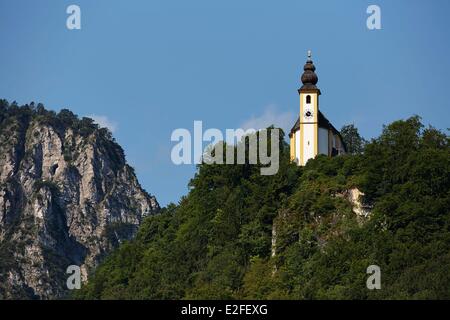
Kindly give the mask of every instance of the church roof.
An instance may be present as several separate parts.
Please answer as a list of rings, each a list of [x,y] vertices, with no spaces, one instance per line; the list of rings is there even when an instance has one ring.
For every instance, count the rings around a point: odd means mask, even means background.
[[[319,128],[323,128],[331,130],[334,134],[339,136],[341,140],[345,150],[347,150],[346,146],[339,131],[333,126],[329,120],[325,117],[323,113],[319,110],[318,120],[318,124]],[[296,131],[300,130],[300,117],[299,117],[292,128],[288,136],[292,136]]]
[[[323,128],[330,129],[336,134],[339,133],[339,132],[323,114],[319,109],[319,122],[318,120],[319,127]],[[293,127],[290,132],[292,133],[300,129],[300,116],[295,123]]]
[[[289,135],[291,135],[300,129],[300,117],[298,117],[297,120],[291,130]]]
[[[326,128],[327,128],[331,129],[334,134],[340,135],[340,133],[331,123],[323,114],[319,109],[319,127]]]

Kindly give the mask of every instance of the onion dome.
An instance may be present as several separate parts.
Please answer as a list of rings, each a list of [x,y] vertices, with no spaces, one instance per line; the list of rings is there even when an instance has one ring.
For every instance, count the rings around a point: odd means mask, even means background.
[[[308,51],[308,59],[305,65],[304,66],[304,71],[301,77],[301,81],[303,85],[300,89],[301,90],[318,90],[317,86],[316,85],[318,81],[318,77],[315,72],[316,69],[311,59],[311,51]]]

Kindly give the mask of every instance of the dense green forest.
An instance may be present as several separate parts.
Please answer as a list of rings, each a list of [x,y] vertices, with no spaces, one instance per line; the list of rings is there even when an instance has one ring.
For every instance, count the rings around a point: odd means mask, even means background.
[[[302,168],[289,163],[289,149],[287,143],[281,142],[279,173],[272,176],[261,176],[258,165],[200,165],[195,176],[189,183],[190,193],[176,205],[170,205],[158,215],[146,218],[134,240],[124,243],[104,261],[87,284],[76,294],[76,298],[87,299],[419,299],[450,298],[450,153],[448,135],[431,127],[425,129],[418,116],[386,125],[379,137],[365,143],[353,126],[343,130],[347,144],[351,144],[352,154],[331,158],[319,156]],[[348,191],[356,187],[364,193],[363,203],[371,211],[367,217],[355,214],[347,197]],[[367,290],[367,267],[373,264],[380,266],[382,289]]]

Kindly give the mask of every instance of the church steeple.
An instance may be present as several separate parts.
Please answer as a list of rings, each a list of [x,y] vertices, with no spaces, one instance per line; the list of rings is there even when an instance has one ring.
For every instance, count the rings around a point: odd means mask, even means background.
[[[299,90],[299,94],[302,91],[317,91],[320,95],[320,90],[318,89],[316,85],[318,81],[318,77],[315,72],[316,69],[311,58],[311,52],[312,51],[308,50],[308,58],[306,63],[304,66],[304,71],[301,77],[302,86]]]
[[[318,78],[315,72],[316,69],[311,58],[311,51],[308,51],[308,57],[303,69],[305,69],[301,77],[302,85],[300,89],[298,90],[300,99],[299,130],[299,134],[298,138],[299,142],[299,153],[297,157],[300,165],[305,165],[308,160],[315,157],[319,153],[318,140],[319,102],[319,96],[321,93],[317,86]]]

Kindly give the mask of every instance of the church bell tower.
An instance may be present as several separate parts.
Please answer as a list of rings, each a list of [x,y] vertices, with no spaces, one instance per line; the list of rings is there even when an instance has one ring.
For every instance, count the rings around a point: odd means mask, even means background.
[[[308,50],[308,56],[301,79],[302,85],[298,90],[299,96],[299,116],[297,121],[289,134],[290,140],[290,152],[291,160],[300,166],[304,166],[309,160],[314,158],[319,154],[330,156],[335,156],[346,153],[346,146],[339,131],[337,130],[319,109],[319,97],[321,93],[317,86],[318,78],[315,72],[316,69],[311,59],[311,52]]]
[[[319,110],[319,97],[321,93],[319,89],[316,86],[318,78],[315,72],[315,67],[311,59],[311,51],[308,51],[308,58],[306,63],[304,66],[304,72],[301,77],[302,86],[298,91],[300,99],[299,129],[299,140],[298,144],[300,153],[299,157],[300,165],[305,165],[308,160],[315,157],[318,153],[318,132]]]

